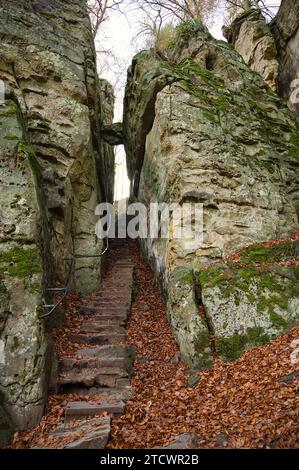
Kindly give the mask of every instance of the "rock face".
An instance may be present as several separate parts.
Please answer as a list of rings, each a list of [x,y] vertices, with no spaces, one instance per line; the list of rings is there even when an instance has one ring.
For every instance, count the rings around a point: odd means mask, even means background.
[[[23,117],[16,97],[11,90],[7,90],[7,98],[0,107],[0,116],[1,206],[1,216],[0,227],[1,233],[0,256],[0,417],[1,442],[5,442],[5,438],[11,428],[23,429],[36,423],[42,416],[44,404],[47,394],[46,369],[47,343],[43,327],[38,317],[41,312],[43,285],[46,280],[42,269],[49,264],[47,259],[42,260],[43,247],[38,240],[43,240],[45,244],[48,239],[47,227],[41,210],[43,198],[37,183],[41,171],[35,153],[27,140]]]
[[[95,218],[94,209],[99,200],[105,200],[114,193],[109,174],[113,174],[113,155],[105,155],[105,150],[99,138],[99,131],[102,120],[100,114],[100,97],[102,84],[98,81],[95,64],[95,54],[85,2],[79,1],[63,1],[46,2],[39,0],[33,0],[22,4],[16,1],[1,2],[1,42],[0,77],[13,88],[19,100],[28,131],[28,138],[37,156],[41,169],[40,184],[45,188],[45,203],[51,229],[50,249],[53,254],[55,271],[63,282],[67,278],[70,263],[64,260],[74,254],[88,254],[93,255],[101,251],[101,243],[94,237]],[[100,258],[82,259],[77,257],[74,280],[76,288],[84,291],[95,287],[98,283],[100,275]]]
[[[107,128],[113,127],[114,108],[115,100],[113,88],[110,83],[103,79],[99,79],[99,93],[100,127],[100,132],[99,136],[100,152],[99,150],[100,159],[97,159],[98,163],[98,169],[99,175],[104,174],[100,164],[101,158],[104,158],[104,173],[106,177],[106,201],[112,202],[114,198],[114,183],[115,171],[114,150],[113,145],[117,145],[120,143],[113,140],[111,141],[105,140],[102,132],[103,128]]]
[[[289,111],[258,74],[250,70],[237,53],[226,43],[214,40],[205,28],[187,22],[179,27],[174,48],[166,51],[167,58],[147,50],[136,56],[128,73],[124,115],[124,133],[130,179],[134,179],[133,189],[138,200],[148,206],[151,202],[168,203],[196,202],[203,204],[203,240],[190,247],[187,239],[144,238],[141,242],[154,270],[167,300],[168,314],[184,358],[196,365],[210,365],[212,358],[209,336],[213,332],[221,339],[226,339],[235,334],[243,337],[241,350],[255,342],[245,338],[253,323],[265,328],[265,334],[272,338],[282,332],[282,323],[277,327],[272,319],[259,323],[259,310],[253,302],[250,319],[246,316],[245,305],[231,301],[221,308],[222,328],[218,328],[216,320],[220,306],[216,296],[221,296],[216,285],[211,287],[202,281],[200,298],[195,299],[194,284],[206,264],[217,262],[248,245],[258,242],[286,236],[298,227],[298,145],[299,139],[298,128]],[[296,301],[290,296],[290,305],[274,312],[284,317],[287,325],[294,321]],[[255,276],[251,289],[262,289],[262,280]],[[231,309],[228,329],[224,327],[228,305]],[[283,273],[273,274],[288,279]],[[267,290],[260,295],[267,297]],[[275,286],[280,285],[277,277]],[[291,280],[295,273],[289,273]],[[201,312],[201,302],[205,309]]]
[[[102,94],[109,87],[98,80],[91,30],[85,1],[56,1],[31,0],[25,2],[3,0],[0,6],[0,31],[1,35],[0,58],[0,89],[5,88],[5,101],[0,104],[1,217],[0,227],[0,432],[4,435],[8,429],[24,429],[38,422],[43,412],[47,394],[47,358],[49,353],[44,326],[39,318],[47,287],[52,286],[55,279],[64,286],[70,271],[70,259],[74,255],[95,255],[101,252],[102,244],[95,236],[95,205],[102,200],[113,200],[114,157],[112,149],[100,140],[100,126],[111,123],[113,102],[110,91],[108,98],[110,108],[105,111]],[[101,259],[97,257],[78,258],[72,264],[71,286],[82,292],[93,290],[100,280]],[[52,302],[48,294],[45,302]]]
[[[269,86],[275,91],[279,65],[277,58],[277,51],[275,41],[270,29],[261,13],[255,10],[251,10],[236,18],[233,22],[230,28],[224,28],[224,33],[229,42],[232,43],[235,49],[243,58],[246,64],[261,75]]]
[[[279,71],[277,83],[279,94],[287,101],[288,105],[296,114],[299,119],[299,0],[282,0],[278,13],[270,25],[275,40],[278,53]]]
[[[223,27],[224,34],[227,39],[241,55],[246,63],[255,71],[259,73],[273,90],[278,92],[281,97],[286,101],[290,109],[299,117],[299,1],[286,0],[282,0],[280,8],[275,18],[267,25],[264,18],[258,11],[253,9],[239,16],[234,20],[229,28]]]

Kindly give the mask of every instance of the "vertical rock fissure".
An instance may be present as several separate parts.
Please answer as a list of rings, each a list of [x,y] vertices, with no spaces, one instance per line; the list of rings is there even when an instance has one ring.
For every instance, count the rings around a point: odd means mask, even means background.
[[[194,296],[198,311],[200,316],[204,322],[206,326],[208,331],[208,335],[211,352],[214,359],[217,357],[217,353],[215,341],[215,332],[211,321],[206,311],[202,298],[202,289],[197,275],[193,272],[194,282]]]

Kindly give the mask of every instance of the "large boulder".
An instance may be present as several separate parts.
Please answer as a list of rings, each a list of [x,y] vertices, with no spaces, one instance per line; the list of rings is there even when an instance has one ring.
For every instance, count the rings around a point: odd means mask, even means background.
[[[204,27],[187,22],[179,27],[175,45],[167,50],[164,57],[154,51],[144,51],[136,56],[128,73],[124,115],[124,134],[130,178],[134,178],[134,195],[147,206],[154,202],[178,203],[195,202],[203,204],[203,243],[200,239],[191,248],[187,239],[146,238],[141,240],[143,249],[149,259],[167,300],[168,314],[184,357],[194,364],[209,365],[212,357],[210,346],[213,324],[203,315],[194,295],[195,274],[206,264],[217,262],[248,245],[265,240],[287,236],[298,228],[298,146],[299,140],[298,127],[288,109],[270,89],[260,75],[249,69],[240,56],[226,43],[213,39]],[[235,307],[240,309],[239,332],[247,331],[247,318],[241,305]],[[210,318],[217,314],[218,304],[205,306],[207,296],[203,295],[202,301]]]

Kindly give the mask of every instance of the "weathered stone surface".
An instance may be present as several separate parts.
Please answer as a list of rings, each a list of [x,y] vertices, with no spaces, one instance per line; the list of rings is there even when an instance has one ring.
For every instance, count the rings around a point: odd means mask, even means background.
[[[100,154],[103,164],[97,159],[98,171],[100,175],[103,173],[103,169],[101,165],[104,165],[104,173],[106,177],[106,201],[112,202],[114,198],[114,188],[115,166],[115,160],[114,149],[112,145],[117,145],[114,143],[107,143],[101,135],[101,129],[107,126],[111,126],[113,122],[115,98],[113,89],[110,83],[103,79],[99,79],[99,93],[100,127],[99,131],[100,143]]]
[[[108,126],[103,126],[101,130],[101,136],[108,144],[113,145],[122,145],[123,143],[122,123],[114,123]]]
[[[113,190],[114,156],[101,141],[99,130],[103,123],[109,124],[112,119],[111,110],[104,111],[100,93],[107,85],[97,79],[95,53],[85,0],[45,2],[41,0],[18,1],[14,0],[2,0],[0,7],[0,80],[5,82],[6,102],[0,105],[0,161],[1,169],[0,186],[1,217],[0,224],[0,412],[13,430],[26,428],[37,423],[42,415],[47,396],[47,377],[52,376],[47,367],[48,348],[43,325],[39,319],[44,301],[43,296],[47,295],[46,303],[52,303],[45,288],[52,286],[54,279],[65,285],[70,269],[70,258],[73,253],[92,255],[101,252],[102,243],[96,239],[94,232],[96,220],[93,208],[102,200],[112,200]],[[80,291],[89,291],[99,285],[101,262],[99,257],[85,259],[77,257],[72,270],[71,286]]]
[[[186,433],[182,434],[176,438],[169,444],[163,447],[160,448],[162,449],[193,449],[197,448],[200,442],[200,438],[199,440],[197,433],[193,433],[189,432],[191,433]]]
[[[105,156],[105,150],[100,140],[99,133],[101,117],[100,102],[100,84],[97,77],[95,54],[88,15],[85,2],[77,0],[46,2],[39,0],[30,0],[29,2],[5,1],[1,2],[1,20],[0,79],[4,79],[14,90],[19,100],[28,132],[28,139],[37,156],[41,171],[39,183],[45,189],[45,204],[51,226],[50,250],[53,254],[55,274],[64,282],[69,272],[69,262],[65,260],[73,253],[92,255],[101,252],[102,243],[93,235],[96,221],[94,210],[97,203],[113,193],[113,185],[111,177],[113,173],[113,155]],[[100,280],[100,258],[93,257],[85,259],[77,258],[74,270],[74,285],[81,291],[93,290]]]
[[[270,29],[263,16],[259,11],[253,10],[238,16],[233,22],[230,28],[224,28],[224,33],[227,38],[233,45],[236,51],[240,53],[247,65],[260,74],[271,88],[276,92],[276,81],[278,74],[278,68],[277,51],[275,41]]]
[[[84,435],[81,439],[77,439],[70,443],[65,446],[66,449],[104,449],[109,441],[111,428],[110,425],[110,418],[106,417],[101,418],[103,424],[100,427],[96,422],[89,424],[89,422],[85,425],[79,425],[78,430],[83,430]]]
[[[74,419],[82,419],[88,417],[99,415],[105,412],[115,416],[124,414],[125,404],[122,400],[116,401],[113,400],[109,401],[102,400],[101,402],[97,403],[91,403],[83,401],[75,402],[69,402],[65,409],[65,422],[68,422]]]
[[[116,386],[117,382],[120,378],[126,378],[131,376],[135,357],[134,348],[124,345],[109,345],[111,344],[92,349],[83,349],[78,351],[76,359],[67,358],[60,361],[59,366],[60,373],[58,382],[61,387],[68,385],[78,385],[91,387],[96,386],[108,386],[112,387]]]
[[[204,238],[190,245],[188,238],[173,239],[149,238],[140,240],[143,248],[149,259],[167,300],[168,314],[184,358],[197,365],[209,365],[211,358],[207,319],[201,316],[194,298],[192,271],[207,263],[215,262],[250,244],[260,241],[286,236],[298,227],[298,201],[299,195],[298,174],[299,138],[298,127],[289,110],[269,88],[258,74],[250,70],[239,55],[224,42],[214,40],[202,25],[179,35],[174,48],[167,51],[167,59],[148,50],[137,55],[128,74],[124,116],[126,144],[130,177],[136,181],[135,196],[148,206],[151,202],[168,203],[198,202],[203,205]],[[239,332],[247,330],[247,318],[241,305],[239,311],[241,320]],[[144,126],[143,114],[146,108],[148,126]]]
[[[290,109],[299,117],[299,56],[298,52],[299,48],[299,0],[282,0],[278,13],[268,26],[265,21],[262,15],[256,10],[252,9],[238,16],[229,27],[223,26],[223,33],[227,39],[241,55],[247,64],[261,75],[273,90],[277,90],[279,94],[287,103]]]
[[[49,443],[46,447],[33,447],[33,449],[53,449],[57,448],[72,449],[104,449],[110,437],[111,423],[111,417],[96,417],[98,418],[89,419],[82,422],[78,422],[78,424],[70,424],[66,423],[61,425],[51,432],[48,439]]]
[[[0,185],[0,203],[1,207],[0,228],[0,415],[2,415],[3,426],[12,429],[23,429],[36,423],[42,417],[47,391],[46,365],[47,351],[47,342],[43,326],[38,319],[41,309],[43,285],[47,278],[43,276],[43,261],[41,255],[44,246],[39,244],[40,235],[47,242],[47,229],[41,209],[42,193],[37,187],[37,181],[40,175],[40,169],[35,153],[26,139],[26,131],[19,103],[14,93],[10,90],[6,100],[0,107],[0,164],[1,168]],[[45,267],[48,259],[44,258]]]
[[[272,265],[257,267],[255,263],[275,262],[287,259],[289,252],[290,258],[299,251],[299,243],[294,242],[268,249],[258,245],[249,248],[241,253],[241,262],[243,267],[238,268],[238,264],[222,265],[217,266],[198,272],[202,288],[202,299],[216,339],[216,348],[222,359],[229,360],[238,358],[245,348],[261,345],[278,336],[298,321],[299,295],[299,269],[297,265],[291,266]]]
[[[278,81],[277,80],[279,94],[286,100],[290,109],[296,113],[297,118],[299,118],[299,30],[299,0],[282,0],[279,11],[270,25],[274,37],[276,42],[276,46],[278,53],[279,68]]]

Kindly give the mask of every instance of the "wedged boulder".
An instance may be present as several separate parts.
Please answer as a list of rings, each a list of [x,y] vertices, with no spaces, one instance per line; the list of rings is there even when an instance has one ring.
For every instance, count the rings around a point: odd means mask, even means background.
[[[123,143],[123,138],[122,123],[112,123],[114,124],[103,126],[101,129],[101,137],[102,137],[104,141],[113,146],[118,145],[122,145]]]

